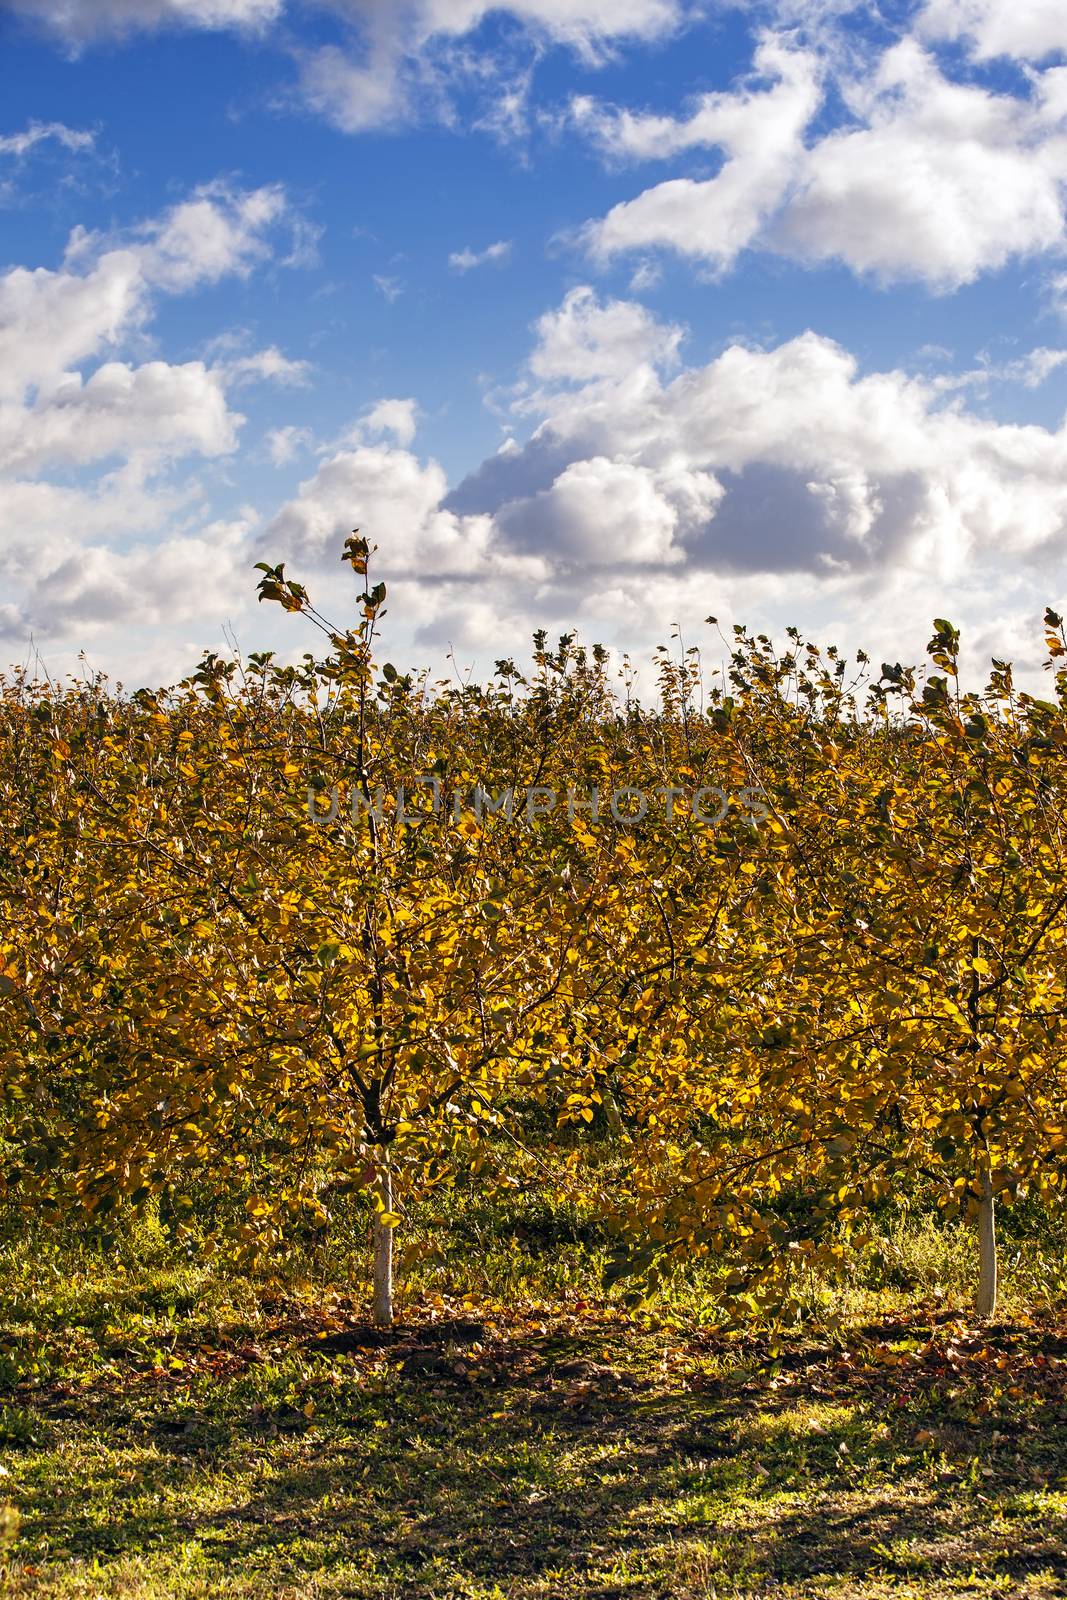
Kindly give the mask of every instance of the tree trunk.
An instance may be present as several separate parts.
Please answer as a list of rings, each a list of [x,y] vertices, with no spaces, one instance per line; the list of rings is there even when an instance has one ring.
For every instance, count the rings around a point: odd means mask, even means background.
[[[978,1222],[980,1271],[976,1310],[979,1317],[983,1319],[991,1318],[997,1309],[998,1273],[995,1221],[995,1200],[989,1174],[984,1174],[982,1182],[982,1193],[979,1205]]]
[[[392,1212],[392,1175],[386,1158],[379,1169],[378,1182],[378,1197],[381,1208],[374,1211],[372,1225],[373,1249],[373,1280],[372,1321],[378,1327],[390,1327],[394,1319],[393,1290],[393,1226],[384,1226],[379,1218]]]

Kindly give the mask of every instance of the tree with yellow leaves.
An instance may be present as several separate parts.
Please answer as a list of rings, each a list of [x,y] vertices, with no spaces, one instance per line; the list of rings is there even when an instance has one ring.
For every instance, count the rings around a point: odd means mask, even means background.
[[[705,1246],[739,1255],[738,1284],[774,1295],[791,1262],[831,1260],[874,1205],[916,1175],[933,1184],[943,1208],[975,1216],[979,1233],[978,1310],[989,1316],[996,1306],[995,1204],[1031,1192],[1062,1199],[1067,1149],[1067,1056],[1063,1037],[1067,886],[1062,837],[1067,733],[1063,684],[1056,704],[1015,691],[1007,665],[997,662],[984,695],[958,692],[958,634],[940,622],[930,647],[935,671],[920,688],[914,673],[888,666],[863,707],[839,657],[802,646],[778,657],[769,641],[741,638],[734,662],[734,694],[719,723],[769,813],[745,867],[762,890],[760,934],[722,978],[730,996],[729,1027],[702,1047],[694,1036],[685,1069],[660,1097],[681,1123],[666,1177],[648,1159],[635,1162],[633,1233],[657,1231],[668,1258]],[[712,1108],[710,1117],[684,1131],[684,1106]]]

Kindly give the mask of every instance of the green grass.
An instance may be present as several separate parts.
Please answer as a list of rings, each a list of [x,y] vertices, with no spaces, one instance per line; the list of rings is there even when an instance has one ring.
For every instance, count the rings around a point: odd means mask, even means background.
[[[840,1284],[811,1283],[804,1320],[791,1330],[717,1329],[711,1275],[693,1271],[656,1304],[633,1312],[598,1289],[603,1246],[592,1220],[529,1198],[504,1209],[472,1194],[421,1225],[437,1253],[414,1269],[397,1333],[378,1344],[363,1323],[362,1250],[338,1243],[321,1250],[280,1290],[174,1255],[161,1228],[149,1222],[104,1253],[26,1242],[0,1260],[0,1585],[3,1595],[180,1600],[221,1596],[371,1600],[704,1600],[726,1596],[853,1600],[1062,1595],[1067,1564],[1067,1316],[1060,1291],[1064,1241],[1048,1235],[1025,1251],[1008,1241],[1005,1316],[989,1330],[969,1322],[970,1240],[929,1220],[889,1222]]]

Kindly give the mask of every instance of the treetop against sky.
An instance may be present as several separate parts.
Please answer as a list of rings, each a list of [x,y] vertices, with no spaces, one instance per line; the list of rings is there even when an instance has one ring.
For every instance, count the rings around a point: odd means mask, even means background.
[[[1007,655],[1036,673],[1043,607],[1062,601],[1067,505],[1065,187],[1067,183],[1067,14],[1059,0],[767,0],[514,0],[0,0],[0,658],[19,661],[33,645],[59,670],[79,655],[133,682],[177,677],[230,629],[245,650],[293,641],[249,599],[252,563],[285,560],[328,593],[341,544],[357,523],[378,544],[391,595],[390,654],[406,663],[489,665],[538,625],[646,653],[676,621],[695,643],[708,612],[779,633],[788,622],[843,645],[918,660],[933,614],[960,622],[972,661]]]

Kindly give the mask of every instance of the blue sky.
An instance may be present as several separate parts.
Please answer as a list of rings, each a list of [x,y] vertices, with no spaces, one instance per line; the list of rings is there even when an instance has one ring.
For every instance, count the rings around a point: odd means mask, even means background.
[[[31,643],[60,670],[80,653],[130,682],[176,676],[232,631],[243,648],[303,649],[291,624],[254,606],[253,561],[283,558],[344,614],[340,543],[357,523],[377,541],[392,594],[389,653],[403,664],[490,663],[541,624],[646,654],[677,620],[694,639],[709,612],[777,631],[788,625],[895,658],[920,655],[933,614],[961,622],[975,660],[995,652],[1035,666],[1043,606],[1065,599],[1067,347],[1067,13],[1057,0],[899,0],[879,6],[820,0],[726,6],[715,0],[408,0],[0,0],[0,656],[22,660]]]

